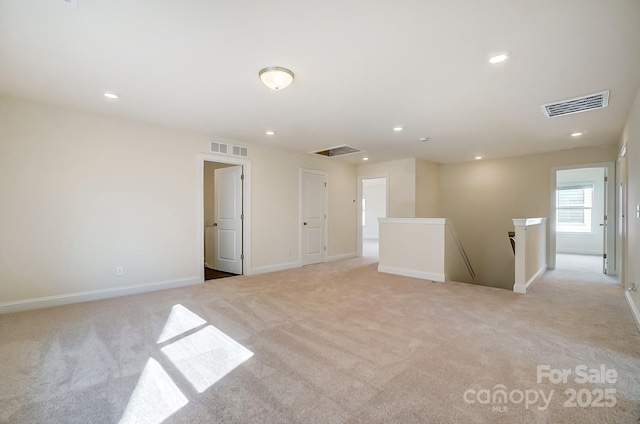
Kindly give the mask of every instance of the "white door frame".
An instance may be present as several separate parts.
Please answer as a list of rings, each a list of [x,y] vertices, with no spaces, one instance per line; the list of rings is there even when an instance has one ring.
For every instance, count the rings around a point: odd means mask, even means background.
[[[608,260],[608,269],[607,275],[615,276],[618,273],[616,256],[618,253],[615,248],[616,229],[617,223],[615,195],[615,162],[607,162],[593,163],[556,167],[551,167],[550,188],[550,193],[551,197],[550,201],[549,226],[549,248],[547,260],[548,269],[556,269],[556,199],[557,171],[588,168],[606,168],[606,175],[608,179],[606,187],[607,199],[605,198],[608,230],[607,232]]]
[[[203,261],[204,255],[204,162],[215,162],[242,166],[244,175],[243,206],[243,212],[244,216],[243,225],[243,251],[244,257],[243,274],[248,275],[252,274],[251,257],[251,160],[209,153],[197,153],[197,213],[196,217],[197,255],[197,264],[199,271],[199,280],[204,283],[204,265]]]
[[[624,144],[619,152],[616,163],[616,218],[618,221],[616,224],[616,264],[618,268],[618,274],[620,285],[625,289],[626,273],[627,232],[628,218],[628,193],[626,171],[627,173],[626,154],[626,144]]]
[[[325,248],[323,251],[323,262],[327,262],[329,241],[328,224],[330,218],[329,216],[328,207],[329,177],[328,173],[329,172],[305,168],[299,168],[299,220],[298,218],[299,243],[298,266],[303,266],[303,235],[302,224],[304,219],[303,216],[303,203],[304,199],[303,194],[303,173],[310,173],[324,176],[326,184],[324,204],[324,213],[326,217],[324,221],[324,242]]]
[[[362,214],[363,181],[365,180],[381,178],[385,178],[386,184],[386,207],[385,213],[386,217],[389,217],[390,194],[389,189],[390,183],[389,178],[389,174],[375,174],[377,175],[365,176],[358,176],[357,199],[357,256],[361,258],[363,253]]]

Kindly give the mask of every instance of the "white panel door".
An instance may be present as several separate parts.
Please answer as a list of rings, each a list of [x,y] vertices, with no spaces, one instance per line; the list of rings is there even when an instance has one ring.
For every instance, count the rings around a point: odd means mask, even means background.
[[[214,269],[235,274],[243,274],[242,255],[242,180],[242,166],[233,166],[215,170],[215,198],[214,211],[215,221],[214,225],[215,241],[215,252]]]
[[[305,265],[324,262],[325,254],[325,219],[326,207],[325,203],[326,175],[324,174],[302,171],[302,220],[301,227],[302,263]]]

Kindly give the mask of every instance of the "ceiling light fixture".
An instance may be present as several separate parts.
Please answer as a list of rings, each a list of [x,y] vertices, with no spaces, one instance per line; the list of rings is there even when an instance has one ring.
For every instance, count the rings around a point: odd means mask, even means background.
[[[259,71],[259,76],[262,82],[269,88],[273,90],[280,90],[286,88],[293,82],[294,76],[293,72],[285,68],[275,66],[277,67],[266,67]]]
[[[111,99],[117,99],[118,97],[119,96],[115,94],[110,92],[105,92],[104,95],[106,98]]]
[[[578,137],[582,135],[584,133],[580,132],[573,132],[572,134],[571,132],[571,137]]]
[[[418,140],[421,142],[426,142],[430,139],[427,137],[423,137]]]
[[[272,130],[269,130],[265,131],[265,134],[268,135],[275,135],[276,133],[276,132]]]
[[[480,156],[477,156],[476,155],[475,160],[480,160],[484,157]]]
[[[396,132],[399,132],[403,130],[403,127],[399,126],[395,127],[392,129]]]
[[[362,159],[363,161],[367,161],[370,159],[367,157],[363,157]]]
[[[489,59],[489,63],[493,64],[497,64],[503,62],[509,58],[509,54],[505,52],[504,53],[500,53],[493,56]]]

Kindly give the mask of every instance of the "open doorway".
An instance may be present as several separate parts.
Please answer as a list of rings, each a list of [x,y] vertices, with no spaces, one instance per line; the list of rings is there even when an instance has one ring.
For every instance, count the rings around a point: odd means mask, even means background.
[[[362,256],[377,259],[379,258],[379,227],[378,218],[382,218],[387,217],[387,178],[385,177],[362,179],[362,194],[361,203],[362,207],[361,230]]]
[[[612,211],[614,204],[610,186],[613,179],[613,164],[604,164],[600,166],[595,166],[554,170],[554,187],[552,207],[551,262],[557,270],[598,275],[616,275],[615,246],[615,215]]]
[[[242,274],[242,166],[208,161],[204,163],[203,191],[204,201],[204,281]]]
[[[199,260],[201,271],[201,280],[204,281],[248,273],[250,266],[249,248],[250,234],[249,226],[250,222],[250,164],[247,160],[215,155],[199,154],[200,173],[199,184],[200,202],[198,222],[199,239],[201,240]]]

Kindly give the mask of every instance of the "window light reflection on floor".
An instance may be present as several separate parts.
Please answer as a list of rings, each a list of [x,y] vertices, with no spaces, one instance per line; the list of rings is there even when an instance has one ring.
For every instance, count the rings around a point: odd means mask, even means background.
[[[153,424],[160,423],[187,404],[188,400],[183,394],[163,368],[156,360],[150,357],[140,377],[119,424]]]
[[[192,334],[160,349],[190,382],[200,394],[245,361],[251,357],[253,353],[213,326],[208,326]]]
[[[202,393],[253,355],[253,353],[213,326],[208,325],[190,334],[185,334],[206,324],[206,321],[182,305],[175,304],[158,339],[157,344],[172,341],[160,349],[165,356],[191,384],[198,393]],[[188,404],[188,400],[157,360],[149,358],[120,421],[120,424],[134,423],[139,424],[159,424]]]
[[[157,342],[159,344],[169,340],[197,327],[206,324],[206,321],[185,307],[179,304],[175,304],[172,308],[171,312],[167,320],[160,336]]]

